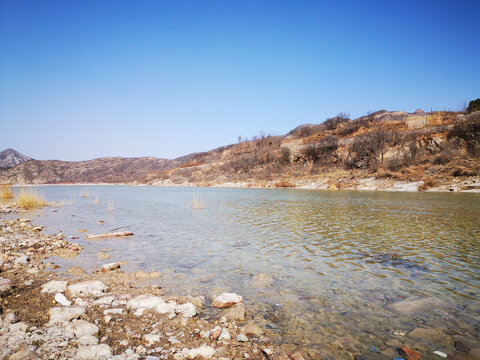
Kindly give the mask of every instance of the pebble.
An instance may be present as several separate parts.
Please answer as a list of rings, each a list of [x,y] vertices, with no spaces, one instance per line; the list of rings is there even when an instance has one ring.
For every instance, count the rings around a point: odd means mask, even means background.
[[[83,347],[79,348],[76,354],[76,359],[83,360],[89,360],[93,359],[98,360],[106,360],[112,356],[112,352],[110,348],[107,344],[101,344],[99,345],[95,345]]]
[[[104,272],[111,271],[120,268],[121,266],[120,262],[114,262],[105,264],[101,267],[101,271]]]
[[[50,308],[49,311],[50,319],[50,323],[53,323],[69,321],[73,319],[77,318],[85,313],[86,311],[85,307],[79,306],[70,306],[66,307],[58,307]]]
[[[189,303],[184,303],[186,304],[179,305],[176,307],[175,312],[176,312],[183,315],[181,316],[184,318],[189,318],[193,317],[197,315],[197,310],[195,306],[193,304]]]
[[[231,338],[231,336],[228,330],[227,329],[223,329],[219,337],[218,336],[218,341],[225,340],[230,340]]]
[[[215,350],[212,346],[203,345],[202,346],[192,349],[189,350],[188,357],[190,359],[194,359],[198,356],[205,358],[211,358],[215,352]]]
[[[432,352],[436,355],[437,355],[443,358],[447,358],[447,354],[443,352],[439,351],[436,351]]]

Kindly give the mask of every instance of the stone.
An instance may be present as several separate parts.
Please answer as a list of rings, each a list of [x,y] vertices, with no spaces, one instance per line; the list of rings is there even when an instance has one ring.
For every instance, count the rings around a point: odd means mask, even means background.
[[[248,342],[248,338],[247,336],[243,334],[239,334],[238,336],[237,334],[236,340],[239,342]]]
[[[19,320],[15,312],[8,312],[5,316],[3,320],[5,323],[9,324],[13,324],[18,322]]]
[[[152,279],[157,278],[162,276],[162,274],[161,273],[157,271],[153,271],[149,273],[142,270],[135,273],[135,277],[141,280]]]
[[[93,360],[91,359],[100,360],[106,360],[112,356],[112,352],[110,348],[107,344],[101,344],[97,345],[93,345],[78,348],[75,359],[82,360]]]
[[[150,346],[157,342],[160,342],[161,336],[157,334],[146,334],[142,336],[143,341],[148,345],[146,346]]]
[[[142,315],[144,310],[145,310],[158,308],[157,307],[162,304],[165,304],[164,300],[159,297],[152,295],[144,294],[137,296],[129,301],[128,300],[127,306],[129,309],[136,310],[135,313],[137,315]]]
[[[446,353],[439,351],[434,351],[433,353],[438,356],[443,357],[441,358],[446,358],[448,357]]]
[[[121,314],[119,315],[123,314],[123,308],[110,308],[112,309],[108,309],[104,310],[104,315]]]
[[[57,293],[54,298],[56,302],[64,306],[70,306],[72,303],[61,293]]]
[[[85,335],[83,336],[82,336],[77,339],[77,343],[81,345],[95,345],[99,343],[98,338],[92,335]]]
[[[12,284],[11,280],[10,280],[6,278],[0,277],[0,295],[1,295],[6,292],[12,288]]]
[[[213,347],[205,345],[200,346],[200,347],[192,349],[189,350],[188,357],[190,359],[194,359],[198,356],[202,357],[203,358],[211,358],[215,352],[215,350]]]
[[[33,351],[29,349],[22,348],[13,354],[8,357],[9,360],[35,360],[40,359],[37,354]]]
[[[394,303],[387,306],[390,310],[395,311],[404,315],[410,315],[419,314],[432,311],[439,307],[442,308],[447,307],[447,303],[444,301],[434,297],[428,297],[422,298],[415,297],[411,298],[408,298]]]
[[[67,289],[73,296],[92,295],[99,295],[103,293],[108,287],[102,282],[98,280],[87,280],[70,285]]]
[[[77,318],[86,313],[86,309],[81,306],[70,306],[66,307],[55,307],[49,309],[50,321],[51,324],[54,323],[69,321],[73,319]]]
[[[251,321],[250,321],[241,328],[242,333],[243,333],[250,338],[250,337],[255,336],[260,336],[264,333],[262,329],[255,323]]]
[[[401,347],[399,351],[400,355],[406,360],[419,360],[421,359],[421,355],[416,351],[410,348],[405,347]]]
[[[87,274],[85,270],[82,268],[78,266],[72,266],[74,267],[70,267],[67,271],[70,275],[76,276],[78,277],[83,276]]]
[[[422,339],[431,341],[434,340],[438,340],[442,337],[440,333],[433,329],[427,328],[415,328],[415,329],[411,331],[408,335],[409,337],[414,338]]]
[[[241,296],[237,294],[233,293],[222,293],[213,300],[212,306],[216,308],[225,308],[230,307],[236,304],[243,302],[243,300]]]
[[[467,340],[461,339],[454,341],[454,345],[456,350],[462,352],[467,353],[469,352],[471,348],[471,347]]]
[[[193,304],[189,303],[185,303],[185,304],[180,305],[179,304],[175,310],[177,313],[181,314],[183,318],[189,318],[193,317],[197,315],[197,310],[195,306]]]
[[[98,259],[103,260],[110,259],[112,256],[109,254],[104,252],[100,252],[97,254],[98,258]]]
[[[44,293],[60,293],[65,291],[67,287],[67,281],[53,280],[52,280],[42,285],[42,289],[41,292]]]
[[[71,322],[71,327],[76,337],[81,337],[87,335],[93,335],[98,334],[99,330],[99,328],[95,325],[88,322],[84,320],[75,320]]]
[[[14,260],[14,264],[17,265],[22,265],[27,264],[30,260],[30,258],[29,257],[25,255],[21,255]]]
[[[273,284],[274,280],[273,277],[267,274],[266,274],[261,273],[256,275],[246,284],[250,287],[257,288],[263,288]]]
[[[120,262],[111,262],[113,263],[108,263],[103,265],[101,268],[101,272],[105,272],[114,270],[120,268],[121,266]]]
[[[169,313],[171,316],[173,313],[173,317],[175,317],[175,309],[177,308],[177,304],[175,302],[171,301],[167,302],[169,303],[165,303],[165,302],[160,304],[156,307],[155,311],[161,314],[165,314]]]
[[[229,319],[233,320],[237,320],[241,321],[245,320],[245,315],[246,311],[245,306],[241,303],[233,306],[224,312],[224,316]]]
[[[218,341],[225,340],[230,340],[231,338],[231,336],[228,330],[227,329],[223,329],[219,337],[218,336]]]

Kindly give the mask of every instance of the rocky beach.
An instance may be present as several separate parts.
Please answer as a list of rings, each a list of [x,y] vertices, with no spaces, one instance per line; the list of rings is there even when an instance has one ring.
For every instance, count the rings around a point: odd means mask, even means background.
[[[1,209],[0,238],[0,311],[0,358],[5,359],[143,359],[265,359],[269,360],[334,359],[378,360],[399,359],[476,359],[480,358],[479,324],[468,320],[468,313],[480,311],[474,307],[459,312],[458,306],[436,298],[421,298],[415,297],[389,302],[388,309],[403,317],[411,328],[409,332],[394,331],[380,344],[368,333],[363,334],[364,344],[352,338],[339,338],[320,349],[307,348],[282,341],[282,337],[263,323],[260,316],[245,306],[241,294],[225,293],[206,297],[193,294],[174,294],[151,280],[163,276],[158,272],[137,271],[130,273],[123,272],[121,262],[105,262],[102,267],[90,274],[78,266],[62,269],[54,262],[56,257],[74,258],[83,250],[81,245],[66,240],[61,233],[50,235],[42,234],[43,225],[31,223],[28,212],[4,205]],[[413,320],[430,313],[428,320],[413,325]],[[439,321],[451,318],[451,326],[445,328]],[[313,338],[324,334],[311,334]]]

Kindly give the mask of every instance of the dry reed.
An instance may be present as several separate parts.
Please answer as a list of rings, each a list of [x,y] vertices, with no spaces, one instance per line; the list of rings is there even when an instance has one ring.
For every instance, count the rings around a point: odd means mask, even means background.
[[[17,202],[18,206],[24,209],[31,209],[40,208],[45,205],[45,201],[43,195],[38,194],[36,189],[31,189],[21,188],[19,194]]]
[[[9,200],[14,198],[14,195],[12,190],[12,186],[9,184],[1,184],[0,189],[0,199],[6,201],[4,200]]]

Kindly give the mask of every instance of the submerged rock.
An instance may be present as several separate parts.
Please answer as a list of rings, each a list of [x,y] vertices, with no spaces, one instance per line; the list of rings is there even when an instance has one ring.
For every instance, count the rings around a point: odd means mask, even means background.
[[[236,304],[243,302],[242,296],[239,295],[234,293],[222,293],[213,300],[212,306],[218,308],[225,308],[230,307]]]
[[[111,271],[117,269],[121,267],[121,264],[118,262],[114,262],[105,264],[101,267],[101,271],[104,272]]]
[[[429,297],[421,298],[415,297],[413,298],[408,298],[394,303],[387,306],[390,310],[395,311],[404,315],[412,315],[432,311],[438,308],[443,308],[449,306],[446,302],[440,299],[433,297]]]
[[[419,360],[421,359],[421,355],[416,351],[410,348],[404,347],[402,347],[399,351],[400,355],[406,360]]]

